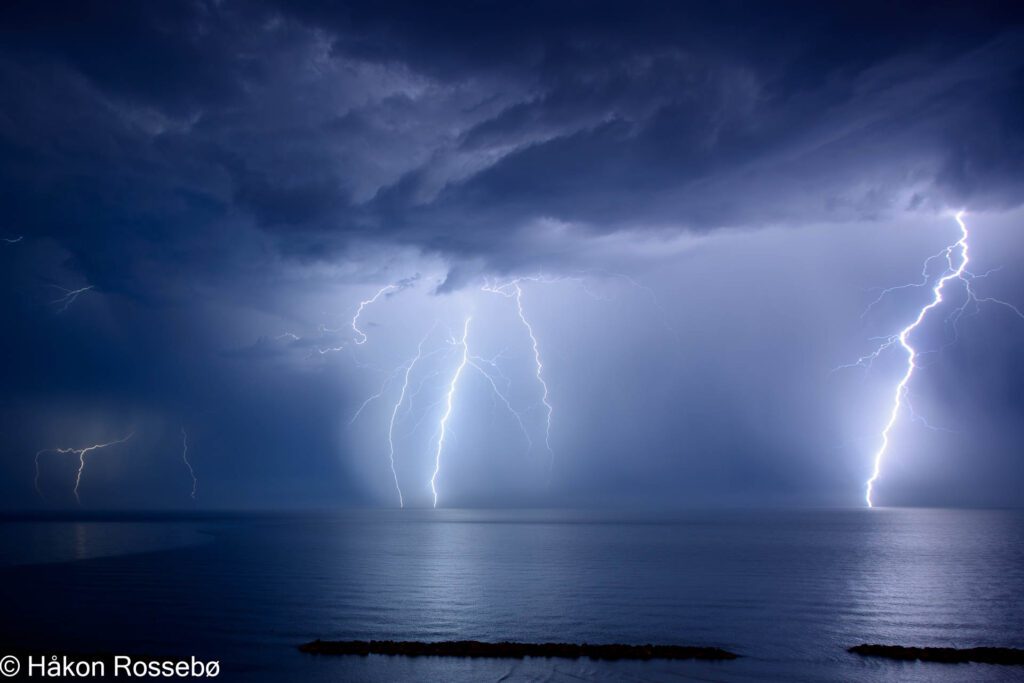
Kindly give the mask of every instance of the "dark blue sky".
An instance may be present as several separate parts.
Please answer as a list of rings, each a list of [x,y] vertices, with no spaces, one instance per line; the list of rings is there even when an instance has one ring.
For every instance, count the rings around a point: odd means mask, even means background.
[[[438,483],[443,505],[858,505],[906,357],[892,348],[871,369],[831,370],[872,350],[872,337],[897,333],[929,299],[929,289],[901,289],[862,316],[878,289],[919,279],[923,261],[959,237],[953,211],[967,209],[974,271],[977,295],[1024,305],[1024,210],[1024,17],[1014,3],[544,3],[232,2],[165,3],[5,3],[0,14],[0,345],[7,368],[0,376],[0,492],[6,510],[73,507],[76,455],[43,453],[36,495],[33,455],[41,448],[80,447],[134,435],[123,445],[90,453],[79,491],[84,508],[299,507],[397,504],[387,436],[393,414],[396,474],[410,505],[429,505],[438,434],[468,315],[473,361],[455,388]],[[897,424],[879,488],[879,502],[896,505],[1020,505],[1024,488],[1024,321],[997,303],[971,304],[955,326],[949,316],[966,294],[958,281],[948,303],[914,334],[923,359],[908,393],[919,421],[905,413]],[[484,289],[522,277],[523,312],[535,332],[551,407],[550,454],[544,445],[547,416],[531,341],[512,299]],[[199,484],[195,502],[180,448],[184,426]],[[399,411],[404,368],[430,330]],[[356,307],[389,283],[396,286],[367,307],[353,331]],[[88,286],[66,309],[61,296]]]

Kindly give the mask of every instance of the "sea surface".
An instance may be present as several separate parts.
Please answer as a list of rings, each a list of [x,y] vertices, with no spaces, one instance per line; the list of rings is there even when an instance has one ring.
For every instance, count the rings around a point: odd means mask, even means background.
[[[581,681],[991,681],[1024,680],[1023,668],[893,662],[848,655],[846,647],[865,642],[934,646],[1024,646],[1024,512],[992,510],[875,509],[861,510],[695,512],[668,516],[578,511],[388,511],[276,516],[265,515],[19,520],[0,521],[0,640],[4,648],[59,653],[116,653],[219,659],[222,681],[308,681]],[[318,656],[298,653],[296,645],[316,638],[650,643],[721,646],[743,656],[730,662],[622,662]]]

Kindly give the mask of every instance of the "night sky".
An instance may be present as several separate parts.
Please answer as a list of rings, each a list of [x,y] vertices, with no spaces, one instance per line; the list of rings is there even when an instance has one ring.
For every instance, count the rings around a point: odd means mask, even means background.
[[[929,287],[899,288],[866,311],[884,287],[935,281],[945,263],[924,260],[959,239],[955,211],[967,211],[975,303],[959,281],[913,337],[921,356],[876,489],[882,505],[1018,506],[1024,502],[1024,320],[992,298],[1024,307],[1024,14],[1017,3],[612,3],[222,2],[3,3],[0,13],[0,503],[4,511],[74,509],[75,454],[43,453],[35,491],[35,452],[131,439],[89,454],[79,489],[82,509],[273,509],[398,506],[387,441],[391,415],[396,472],[408,506],[428,506],[439,431],[467,317],[469,365],[456,383],[437,483],[442,506],[859,506],[906,357],[896,346],[868,368],[845,368],[910,322],[932,294]],[[518,281],[551,404],[550,453],[545,445],[546,412],[530,337],[513,298],[488,290]],[[407,399],[396,409],[406,370],[420,345],[425,356],[409,373]],[[182,428],[197,481],[196,498],[182,452]],[[351,324],[360,303],[387,289]]]

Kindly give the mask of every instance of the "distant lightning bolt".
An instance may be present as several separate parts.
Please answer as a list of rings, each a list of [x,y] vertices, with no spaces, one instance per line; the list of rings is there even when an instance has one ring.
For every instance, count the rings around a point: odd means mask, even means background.
[[[553,463],[554,454],[550,442],[550,435],[553,409],[549,399],[549,391],[548,386],[543,376],[543,367],[538,342],[533,329],[525,315],[522,303],[522,291],[517,282],[515,286],[517,310],[520,319],[527,330],[531,341],[535,362],[535,375],[542,388],[542,402],[546,409],[547,414],[546,419],[545,444]]]
[[[188,470],[192,480],[191,498],[195,501],[198,481],[191,463],[188,458],[188,439],[186,431],[183,426],[181,429],[183,451],[182,452],[182,458]]]
[[[533,328],[525,314],[522,298],[523,294],[519,278],[507,283],[499,286],[485,285],[483,290],[488,292],[497,293],[507,297],[515,299],[518,316],[526,330],[530,339],[535,363],[535,376],[542,390],[542,402],[546,411],[545,445],[549,455],[549,466],[553,466],[554,458],[554,452],[550,443],[550,437],[553,409],[549,399],[549,389],[543,375],[543,364],[539,348],[539,344]]]
[[[970,261],[968,241],[970,235],[961,210],[955,217],[960,229],[960,238],[941,252],[925,260],[922,283],[889,288],[871,305],[875,306],[885,294],[902,288],[926,285],[928,278],[928,266],[931,261],[944,257],[947,267],[945,273],[933,284],[931,301],[921,308],[914,320],[897,334],[883,339],[882,343],[871,353],[864,356],[849,366],[867,366],[887,349],[898,344],[906,354],[907,362],[906,369],[895,389],[889,418],[881,433],[881,445],[874,454],[872,474],[866,483],[865,501],[869,507],[873,507],[874,487],[880,476],[882,464],[890,444],[890,436],[904,405],[913,415],[913,410],[908,397],[908,386],[918,365],[917,361],[920,354],[910,342],[910,337],[922,324],[930,312],[945,302],[946,284],[956,279],[964,283],[967,299],[953,315],[958,317],[970,302],[990,302],[1005,306],[1024,319],[1024,314],[1009,303],[988,297],[978,297],[973,289],[972,280],[977,278],[966,269]],[[921,420],[915,413],[914,418]]]
[[[452,412],[454,395],[461,375],[469,360],[468,334],[471,317],[467,317],[464,326],[463,335],[459,343],[462,348],[462,358],[451,379],[447,395],[446,407],[439,424],[439,432],[435,456],[435,467],[430,482],[433,499],[433,508],[437,507],[438,497],[436,482],[441,466],[441,459],[444,447],[448,421]]]
[[[93,289],[92,285],[72,290],[56,285],[51,286],[64,292],[62,296],[50,302],[57,308],[57,313],[63,313],[84,293]]]
[[[354,343],[361,345],[367,341],[367,336],[358,326],[359,319],[365,307],[376,302],[381,296],[399,289],[398,285],[390,284],[380,289],[372,298],[360,302],[351,322],[351,326],[357,337]]]
[[[387,390],[390,385],[406,368],[406,363],[397,367],[389,373],[382,384],[380,390],[366,398],[350,419],[349,424],[350,426],[354,424],[368,405],[374,401],[381,398]]]
[[[436,323],[421,340],[417,348],[417,353],[415,357],[406,363],[403,383],[399,397],[394,406],[391,414],[388,431],[389,461],[401,507],[404,508],[404,498],[400,486],[395,465],[394,431],[397,417],[406,397],[412,373],[416,365],[423,357],[423,346],[436,327]]]
[[[10,244],[15,244],[21,242],[25,236],[19,236],[15,238],[2,238],[5,243]]]
[[[134,436],[134,431],[127,436],[121,439],[105,443],[90,446],[78,449],[72,448],[62,448],[44,449],[37,452],[35,456],[35,487],[38,493],[42,496],[41,490],[39,485],[40,471],[40,456],[45,453],[72,454],[76,454],[79,460],[79,464],[76,471],[75,480],[73,491],[76,501],[80,503],[79,488],[81,479],[86,463],[85,458],[86,454],[90,452],[126,442]]]
[[[414,412],[413,403],[427,381],[440,373],[435,372],[414,381],[415,368],[427,357],[439,353],[453,353],[454,348],[461,348],[461,360],[448,383],[448,390],[443,399],[429,406],[413,427],[413,433],[428,416],[429,410],[443,402],[446,406],[438,426],[434,470],[430,482],[435,508],[438,501],[437,483],[449,429],[448,425],[460,380],[467,365],[480,373],[490,386],[497,400],[501,402],[513,417],[523,435],[528,448],[532,448],[533,441],[522,414],[513,404],[509,397],[511,383],[497,362],[501,354],[492,359],[474,355],[469,349],[468,332],[471,318],[466,318],[462,339],[450,338],[448,349],[440,349],[425,353],[424,348],[430,333],[419,343],[415,356],[387,373],[379,389],[360,404],[348,423],[355,424],[370,404],[384,397],[401,379],[401,388],[391,409],[387,432],[388,459],[400,505],[404,508],[404,495],[401,489],[395,461],[396,449],[396,429],[404,416]],[[569,281],[580,284],[589,295],[598,296],[587,288],[585,278],[577,276],[551,276],[537,274],[517,277],[503,283],[485,281],[482,291],[499,294],[515,301],[517,315],[527,334],[532,352],[534,367],[533,375],[540,389],[540,402],[544,407],[545,421],[544,443],[549,457],[549,471],[553,469],[555,455],[551,443],[553,408],[538,336],[527,314],[524,302],[523,282],[551,283]],[[360,325],[361,316],[366,308],[384,296],[411,286],[408,280],[386,285],[369,298],[359,303],[350,323],[356,345],[366,344],[368,337]],[[658,310],[664,313],[653,291],[627,276],[611,274],[647,292]],[[285,333],[279,337],[297,340],[295,333]],[[322,354],[339,349],[318,349]]]
[[[498,375],[506,382],[506,390],[510,384],[510,380],[504,375],[494,359],[487,359],[477,356],[471,356],[469,364],[481,374],[489,383],[494,393],[504,404],[516,421],[526,441],[528,448],[532,447],[532,440],[526,427],[521,414],[514,408],[506,394],[498,387],[497,383],[492,376],[483,366],[487,365],[493,368]]]

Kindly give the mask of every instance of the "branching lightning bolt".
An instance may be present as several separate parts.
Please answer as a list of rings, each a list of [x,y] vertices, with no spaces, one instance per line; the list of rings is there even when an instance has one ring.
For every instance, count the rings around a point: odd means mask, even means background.
[[[505,382],[507,390],[511,383],[501,370],[495,359],[486,359],[475,355],[470,357],[469,364],[481,374],[488,382],[494,393],[503,403],[516,421],[526,441],[528,448],[532,447],[532,440],[526,427],[521,414],[513,407],[505,392],[500,389],[492,376],[483,366],[486,365],[491,367]]]
[[[134,431],[127,436],[121,439],[105,443],[97,444],[79,449],[73,448],[62,448],[42,449],[35,454],[35,487],[37,492],[42,497],[42,493],[39,485],[40,473],[40,456],[45,453],[74,454],[78,456],[79,464],[76,470],[75,481],[73,491],[76,501],[80,503],[79,490],[80,483],[86,462],[85,457],[87,453],[123,443],[132,438]]]
[[[405,364],[403,383],[399,397],[394,406],[390,418],[388,432],[389,458],[390,465],[394,480],[396,491],[399,497],[400,507],[404,508],[404,498],[400,486],[395,465],[394,430],[398,414],[405,400],[408,390],[411,375],[416,365],[423,357],[423,346],[436,328],[436,323],[421,340],[418,345],[416,356]]]
[[[906,406],[914,418],[931,427],[928,423],[914,413],[908,397],[908,386],[918,366],[918,359],[921,354],[911,343],[910,337],[922,324],[932,310],[938,307],[945,301],[946,285],[955,279],[963,283],[966,295],[964,303],[955,310],[951,317],[956,322],[970,303],[988,302],[1003,305],[1022,318],[1024,314],[1012,304],[989,297],[978,297],[973,289],[972,280],[979,278],[966,269],[970,261],[968,240],[970,235],[961,210],[955,217],[961,231],[959,239],[925,261],[922,282],[885,289],[869,308],[875,305],[887,294],[898,289],[926,286],[928,281],[928,268],[931,261],[944,257],[947,269],[933,284],[931,301],[921,308],[914,320],[895,335],[883,338],[881,344],[872,352],[862,357],[852,364],[840,367],[868,366],[886,350],[898,344],[906,353],[906,369],[895,388],[889,417],[881,433],[881,443],[874,455],[872,473],[866,484],[865,500],[868,507],[873,507],[874,488],[880,476],[882,464],[889,448],[891,433],[900,416],[902,407]]]
[[[515,298],[517,313],[530,338],[535,364],[535,376],[542,390],[541,400],[546,412],[545,445],[549,455],[549,467],[553,467],[554,453],[550,441],[553,408],[550,402],[549,389],[543,374],[543,364],[537,338],[524,310],[522,298],[523,293],[520,284],[520,278],[502,285],[484,285],[483,290],[489,292],[500,294],[508,298]]]
[[[50,285],[53,287],[60,290],[64,293],[61,297],[51,301],[51,305],[56,306],[56,313],[62,313],[66,311],[68,307],[74,303],[81,295],[93,289],[92,285],[72,290],[56,285]]]
[[[436,405],[445,405],[436,433],[435,467],[429,483],[435,508],[439,498],[437,484],[449,432],[449,423],[460,381],[467,366],[480,373],[490,387],[497,402],[501,402],[515,420],[529,449],[534,445],[522,413],[513,404],[510,395],[511,382],[498,363],[501,354],[490,359],[471,353],[468,336],[471,317],[465,319],[462,338],[451,337],[447,348],[424,352],[430,333],[419,342],[416,355],[390,371],[379,369],[386,375],[379,389],[362,402],[349,421],[352,425],[359,419],[370,404],[388,394],[400,380],[401,387],[391,408],[387,431],[388,459],[400,505],[404,508],[404,498],[396,468],[396,431],[403,418],[413,413],[415,399],[429,379],[438,376],[439,370],[414,379],[415,371],[427,357],[440,353],[453,353],[456,348],[461,350],[461,359],[447,383],[447,391],[441,400],[432,404],[425,410],[417,408],[422,414],[412,429],[414,433]],[[536,275],[519,276],[503,282],[485,281],[483,291],[514,299],[519,320],[526,331],[533,357],[533,374],[540,390],[540,403],[544,408],[545,422],[544,444],[548,455],[549,474],[553,469],[555,453],[550,442],[554,412],[539,340],[525,309],[522,282],[551,283],[569,281],[580,284],[589,295],[598,296],[587,288],[584,277]],[[349,324],[355,336],[353,343],[358,346],[367,343],[367,335],[360,326],[360,318],[365,309],[384,296],[410,286],[405,280],[382,287],[372,297],[360,302]],[[649,293],[656,306],[663,312],[653,292],[627,276],[615,275]],[[295,333],[285,333],[280,337],[297,340]]]
[[[366,398],[350,419],[349,422],[350,426],[355,423],[368,405],[374,401],[381,398],[387,390],[390,385],[406,368],[408,363],[398,366],[388,374],[381,386],[380,390]]]
[[[433,508],[437,507],[438,497],[436,482],[441,466],[441,461],[447,430],[447,426],[453,407],[454,396],[459,380],[469,360],[468,334],[471,317],[467,317],[464,324],[463,334],[460,343],[462,350],[461,361],[455,371],[450,382],[447,394],[446,407],[439,424],[439,430],[435,456],[435,467],[430,482],[431,489],[433,496]]]
[[[198,481],[191,463],[188,458],[188,440],[187,433],[184,427],[182,427],[181,432],[183,441],[182,444],[183,449],[182,454],[182,458],[188,470],[192,480],[191,498],[195,501]]]
[[[367,336],[358,326],[358,321],[365,307],[376,302],[382,296],[386,294],[399,289],[398,285],[390,284],[382,288],[371,298],[360,302],[351,322],[351,326],[356,335],[355,344],[360,345],[364,344],[368,340]]]

